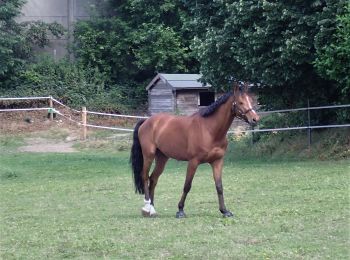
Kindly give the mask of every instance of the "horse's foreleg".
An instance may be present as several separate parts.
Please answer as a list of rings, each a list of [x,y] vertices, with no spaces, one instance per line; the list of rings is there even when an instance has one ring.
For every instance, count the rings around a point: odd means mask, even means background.
[[[222,173],[223,163],[223,159],[218,159],[220,160],[217,160],[212,163],[211,164],[213,171],[213,175],[217,192],[218,196],[219,204],[219,209],[221,213],[222,213],[224,217],[231,217],[234,215],[229,211],[227,210],[224,201],[223,189],[222,180]]]
[[[159,151],[158,151],[155,158],[156,164],[154,169],[150,177],[149,190],[151,202],[151,203],[154,207],[154,195],[156,184],[157,186],[158,179],[162,173],[166,164],[167,160],[168,162],[168,157],[167,157],[162,153]]]
[[[188,193],[190,190],[192,185],[192,181],[195,173],[198,166],[198,162],[196,161],[189,161],[188,164],[186,178],[183,190],[183,193],[181,198],[178,204],[178,209],[180,210],[176,213],[176,217],[178,218],[182,218],[186,216],[184,212],[185,201]]]

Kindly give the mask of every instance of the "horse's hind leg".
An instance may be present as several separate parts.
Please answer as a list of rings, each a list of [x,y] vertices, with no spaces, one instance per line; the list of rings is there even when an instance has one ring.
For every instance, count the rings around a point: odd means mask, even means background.
[[[154,207],[154,195],[156,184],[157,186],[158,179],[162,173],[167,162],[169,158],[164,155],[163,153],[158,150],[155,157],[155,163],[156,161],[155,167],[150,177],[149,188],[151,203]]]
[[[144,187],[144,193],[145,197],[144,199],[145,205],[142,209],[142,212],[143,216],[152,216],[156,214],[154,207],[151,204],[149,188],[149,176],[148,174],[153,161],[155,156],[155,151],[150,150],[147,153],[143,151],[143,160],[144,158],[143,165],[142,175]]]

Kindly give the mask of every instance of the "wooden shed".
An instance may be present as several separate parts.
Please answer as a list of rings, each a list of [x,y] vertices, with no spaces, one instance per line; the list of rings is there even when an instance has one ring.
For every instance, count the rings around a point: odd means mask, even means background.
[[[202,107],[208,106],[215,101],[215,92],[210,89],[211,86],[202,84],[199,80],[202,76],[199,74],[168,74],[158,73],[148,85],[146,88],[148,92],[148,110],[151,115],[162,112],[165,112],[184,115],[188,115],[198,111]]]

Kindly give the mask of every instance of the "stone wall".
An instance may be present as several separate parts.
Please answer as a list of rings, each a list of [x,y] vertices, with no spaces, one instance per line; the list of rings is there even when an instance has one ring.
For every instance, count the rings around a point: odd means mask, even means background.
[[[94,4],[95,0],[27,0],[27,2],[24,6],[22,10],[22,16],[18,19],[20,22],[27,21],[42,21],[50,23],[51,22],[57,22],[61,24],[66,28],[67,32],[61,39],[52,39],[50,46],[43,50],[51,54],[56,58],[60,58],[67,55],[67,45],[69,42],[69,34],[73,29],[74,24],[77,20],[89,18],[89,11],[92,4]]]

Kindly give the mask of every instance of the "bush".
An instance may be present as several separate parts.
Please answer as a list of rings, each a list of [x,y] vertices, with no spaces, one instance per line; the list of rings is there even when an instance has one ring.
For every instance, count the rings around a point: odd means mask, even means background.
[[[127,109],[125,105],[127,97],[123,93],[120,87],[109,85],[106,76],[97,69],[89,67],[83,67],[76,63],[72,63],[65,59],[60,60],[56,62],[51,57],[43,56],[38,62],[28,65],[26,69],[19,73],[13,80],[14,87],[5,89],[0,89],[0,95],[7,96],[52,96],[60,100],[71,107],[79,108],[84,105],[92,109],[97,109],[112,112],[121,112]]]
[[[309,148],[308,143],[308,135],[306,131],[302,130],[279,132],[260,135],[260,139],[253,144],[252,143],[251,135],[246,135],[245,137],[238,139],[232,139],[230,142],[228,155],[236,160],[269,159],[277,160],[286,159],[296,159],[301,160],[307,158],[311,158],[324,160],[337,159],[350,159],[350,128],[341,128],[339,129],[325,129],[316,131],[312,131],[311,151]]]

